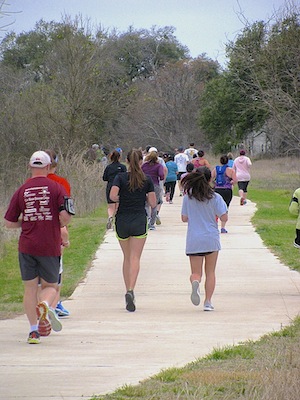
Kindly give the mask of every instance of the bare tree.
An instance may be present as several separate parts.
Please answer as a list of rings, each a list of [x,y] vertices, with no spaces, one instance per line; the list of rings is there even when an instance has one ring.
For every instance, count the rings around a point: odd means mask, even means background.
[[[132,103],[123,118],[122,131],[124,136],[127,130],[129,138],[137,144],[143,146],[153,143],[159,147],[166,150],[171,150],[181,145],[185,146],[188,142],[193,141],[205,146],[203,133],[199,127],[197,122],[199,107],[199,99],[204,87],[204,83],[216,75],[218,67],[217,64],[203,57],[196,60],[190,60],[180,61],[174,64],[169,64],[164,68],[159,70],[155,76],[150,79],[141,81],[136,84],[136,89],[138,93],[134,103]]]
[[[0,19],[3,19],[11,17],[15,14],[18,13],[20,13],[20,11],[5,10],[5,7],[7,7],[11,5],[5,1],[7,0],[0,0]],[[1,23],[0,26],[0,32],[6,32],[8,28],[12,26],[14,23],[14,21],[10,21],[12,22],[4,22],[4,24]],[[1,35],[0,37],[1,39]]]

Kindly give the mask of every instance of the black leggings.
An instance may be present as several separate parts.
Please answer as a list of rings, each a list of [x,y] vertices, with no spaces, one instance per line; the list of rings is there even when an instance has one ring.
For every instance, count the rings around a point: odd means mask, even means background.
[[[215,192],[220,194],[224,200],[227,206],[228,208],[232,199],[233,195],[232,189],[226,188],[214,188]]]
[[[169,182],[165,182],[165,186],[166,192],[169,192],[170,194],[170,200],[173,200],[174,194],[175,193],[176,181],[171,181]]]

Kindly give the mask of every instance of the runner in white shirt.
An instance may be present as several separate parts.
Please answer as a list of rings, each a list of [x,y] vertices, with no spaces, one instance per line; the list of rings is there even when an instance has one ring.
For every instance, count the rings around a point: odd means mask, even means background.
[[[183,194],[183,189],[181,183],[181,175],[184,173],[186,173],[186,166],[189,162],[189,157],[184,153],[184,149],[185,148],[181,147],[178,149],[179,153],[175,155],[174,160],[177,165],[178,169],[178,173],[177,178],[179,186],[180,192],[180,196],[184,195]]]
[[[196,154],[197,156],[198,150],[194,148],[194,143],[190,143],[189,145],[190,147],[186,149],[185,150],[184,152],[189,158],[190,163],[191,161],[192,160],[194,155]]]

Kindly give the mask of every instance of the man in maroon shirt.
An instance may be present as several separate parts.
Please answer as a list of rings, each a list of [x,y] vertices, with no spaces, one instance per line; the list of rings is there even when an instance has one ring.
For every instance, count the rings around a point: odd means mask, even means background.
[[[64,209],[64,201],[67,194],[63,186],[47,178],[51,162],[49,155],[42,151],[37,151],[31,156],[29,164],[31,171],[31,177],[14,193],[4,217],[6,228],[21,228],[18,250],[21,275],[24,285],[24,307],[30,326],[30,333],[27,341],[31,344],[40,343],[40,336],[49,336],[51,328],[57,331],[61,330],[61,324],[55,314],[48,308],[55,296],[59,273],[61,250],[61,235],[60,228],[70,223],[71,215]],[[38,285],[40,281],[41,289],[39,295],[40,300],[38,304]]]

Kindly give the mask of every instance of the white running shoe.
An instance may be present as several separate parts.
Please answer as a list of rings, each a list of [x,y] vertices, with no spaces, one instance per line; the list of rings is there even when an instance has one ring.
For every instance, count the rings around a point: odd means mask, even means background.
[[[62,330],[62,325],[59,319],[57,314],[53,308],[49,307],[48,314],[49,318],[51,322],[52,329],[57,332]]]
[[[198,306],[200,303],[200,298],[199,285],[199,281],[196,281],[196,280],[192,282],[192,287],[191,300],[193,304],[193,305]]]
[[[209,302],[205,302],[203,309],[205,311],[214,311],[214,309],[213,305]]]

